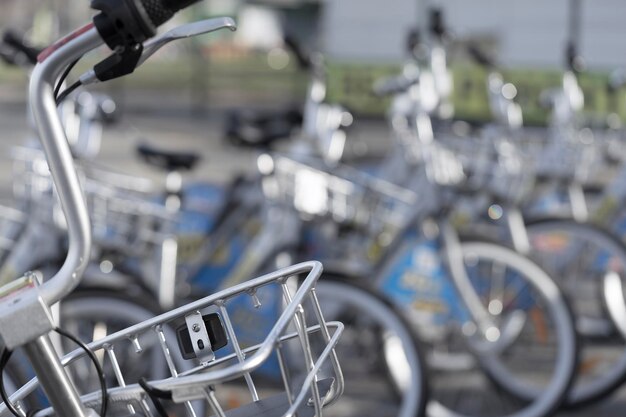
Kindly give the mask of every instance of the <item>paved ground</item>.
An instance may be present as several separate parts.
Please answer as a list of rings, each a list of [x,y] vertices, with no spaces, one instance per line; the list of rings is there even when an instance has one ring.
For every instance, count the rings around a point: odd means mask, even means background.
[[[193,175],[194,177],[224,182],[235,172],[254,169],[255,152],[224,146],[220,133],[220,111],[193,117],[188,110],[175,110],[180,97],[172,96],[171,100],[156,102],[149,97],[142,100],[132,97],[120,124],[107,129],[103,142],[99,162],[136,175],[147,176],[157,181],[163,180],[158,172],[148,169],[136,160],[134,153],[134,147],[141,138],[160,145],[180,149],[189,149],[202,155],[205,161]],[[24,106],[19,94],[14,91],[5,92],[0,89],[0,198],[6,199],[9,194],[12,180],[8,155],[11,147],[22,142],[29,135],[24,114]],[[622,388],[611,398],[584,410],[561,412],[558,416],[616,416],[623,416],[626,408],[626,388]],[[357,151],[368,148],[377,151],[385,147],[385,127],[383,123],[368,121],[355,130],[352,139],[366,144],[356,145]]]

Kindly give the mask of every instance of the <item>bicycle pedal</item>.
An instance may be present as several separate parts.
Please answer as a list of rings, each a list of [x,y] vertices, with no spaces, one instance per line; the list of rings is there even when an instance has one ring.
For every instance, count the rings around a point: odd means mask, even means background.
[[[204,364],[209,362],[215,359],[214,352],[226,346],[228,342],[228,338],[224,326],[218,313],[214,313],[203,315],[199,312],[189,314],[185,318],[185,323],[179,326],[176,330],[178,344],[183,358],[187,360],[193,359],[197,359]]]

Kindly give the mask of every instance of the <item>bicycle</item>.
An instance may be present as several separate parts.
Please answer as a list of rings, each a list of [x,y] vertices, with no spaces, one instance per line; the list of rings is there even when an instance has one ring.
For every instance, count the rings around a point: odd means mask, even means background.
[[[23,346],[53,407],[43,413],[55,412],[65,416],[97,415],[88,405],[101,405],[101,415],[106,415],[108,401],[120,402],[125,414],[140,410],[146,414],[163,414],[164,410],[157,397],[163,396],[182,402],[203,397],[218,415],[225,415],[215,394],[216,386],[227,380],[240,377],[248,382],[253,402],[250,407],[241,409],[244,414],[255,414],[267,402],[259,402],[250,374],[281,344],[292,338],[302,344],[307,375],[298,394],[293,395],[283,366],[286,393],[280,400],[285,414],[291,415],[308,400],[307,391],[311,388],[313,415],[320,415],[322,405],[330,403],[340,395],[342,383],[341,372],[333,350],[341,331],[340,323],[331,337],[312,290],[322,268],[316,263],[302,264],[259,278],[119,332],[67,356],[66,363],[80,356],[89,356],[94,359],[93,349],[105,349],[113,367],[119,387],[108,390],[103,384],[100,392],[80,398],[52,346],[48,333],[56,328],[48,307],[63,298],[80,282],[80,278],[88,263],[91,238],[88,213],[81,194],[78,178],[74,170],[68,145],[56,112],[56,105],[52,87],[57,75],[71,62],[105,42],[111,47],[123,45],[136,47],[115,50],[114,54],[134,54],[135,59],[142,56],[141,42],[154,35],[155,27],[167,20],[178,10],[191,4],[187,1],[165,5],[158,2],[119,3],[116,7],[109,4],[94,4],[100,11],[93,23],[77,30],[43,52],[31,78],[30,99],[50,168],[67,220],[69,239],[68,255],[61,269],[50,280],[39,286],[35,277],[31,274],[4,287],[0,331],[4,344],[2,363],[8,361],[11,349]],[[272,283],[281,287],[287,304],[284,314],[277,319],[276,325],[261,344],[244,350],[239,345],[231,326],[225,302],[240,294],[249,292]],[[172,378],[126,386],[111,345],[122,342],[134,344],[138,352],[142,350],[137,335],[151,331],[155,329],[172,374]],[[197,372],[211,365],[235,361],[232,365],[200,374],[188,373],[179,375],[173,366],[162,328],[162,324],[176,318],[183,318],[186,324],[179,333],[183,352],[191,357],[198,357],[203,365],[193,370]],[[317,377],[321,364],[328,358],[333,364],[335,379],[320,388]],[[320,325],[312,330],[307,327],[301,304],[309,297]],[[327,345],[315,360],[310,349],[310,331],[318,331]],[[310,272],[295,294],[287,289],[286,277]],[[216,361],[212,350],[227,341],[229,337],[235,352]],[[23,415],[6,397],[4,390],[0,390],[4,397],[3,414]],[[204,317],[199,310],[212,304],[216,304],[221,314]],[[17,392],[13,400],[19,399],[37,384],[35,380]],[[213,21],[217,27],[233,27],[232,20]],[[129,66],[124,65],[120,76],[133,70],[138,61]],[[297,333],[286,333],[292,322]],[[152,399],[154,409],[145,401],[148,396]],[[188,404],[187,411],[194,415],[192,406]],[[121,55],[113,59],[115,68]],[[246,360],[245,353],[255,352]]]
[[[315,141],[318,136],[316,128],[322,130],[326,125],[305,122],[305,127],[313,127],[305,137],[308,141],[294,145],[296,151],[288,155],[270,154],[259,156],[258,165],[265,177],[263,188],[268,198],[288,210],[295,211],[304,222],[309,233],[325,229],[323,221],[331,223],[330,230],[340,230],[329,236],[304,240],[305,248],[314,241],[321,252],[305,252],[305,258],[313,253],[317,256],[323,256],[325,249],[340,257],[344,254],[363,254],[353,249],[371,244],[370,251],[390,254],[379,263],[364,256],[357,259],[367,265],[374,264],[373,269],[354,269],[355,262],[331,262],[338,260],[328,256],[324,257],[327,265],[339,274],[351,278],[351,282],[366,274],[377,274],[387,264],[393,253],[389,235],[398,232],[397,245],[406,244],[408,248],[416,248],[416,242],[406,237],[415,231],[404,224],[413,224],[405,213],[424,214],[424,206],[406,208],[415,204],[414,192],[405,190],[389,193],[396,189],[386,181],[368,177],[357,171],[337,164],[337,158],[341,153],[324,154],[332,149],[337,150],[340,146],[326,146]],[[565,354],[558,366],[562,372],[554,378],[552,388],[543,394],[543,398],[525,410],[530,413],[549,413],[559,404],[572,380],[575,369],[576,346],[571,319],[565,302],[561,297],[556,310],[549,313],[563,321],[558,346]],[[507,249],[498,248],[497,253],[504,259],[504,263],[516,271],[526,271],[530,269],[534,275],[534,284],[541,282],[545,290],[549,292],[556,288],[548,276],[531,262]],[[315,104],[324,101],[324,79],[314,78],[309,94],[309,102],[305,109],[315,109]],[[404,305],[395,289],[402,288],[390,283],[390,290],[387,294],[396,305]],[[489,250],[479,251],[481,257],[488,262],[502,261],[498,258],[492,259]],[[429,412],[436,413],[441,412],[441,406],[434,405]],[[454,305],[457,300],[452,296],[447,302]],[[336,137],[341,145],[341,137],[330,134],[324,137]],[[304,120],[317,120],[308,117],[305,110]],[[324,72],[313,70],[314,75],[318,76]],[[434,279],[446,280],[443,274]],[[536,285],[540,294],[542,293],[541,285]],[[464,317],[461,321],[477,319]],[[283,214],[277,218],[284,219],[288,216]],[[472,252],[480,250],[470,246]],[[342,231],[349,235],[345,240]],[[455,246],[451,239],[448,246]],[[467,305],[472,303],[461,298]],[[386,278],[393,279],[393,273]],[[545,299],[546,293],[539,296]],[[314,221],[319,218],[323,223]],[[357,233],[349,233],[356,229]]]
[[[290,216],[281,216],[279,211],[250,195],[253,186],[239,182],[225,192],[207,184],[167,187],[161,196],[136,190],[128,177],[102,169],[94,169],[89,163],[81,163],[81,173],[94,225],[94,236],[99,253],[87,271],[87,281],[80,292],[61,305],[61,319],[68,327],[75,323],[86,337],[93,337],[99,328],[124,327],[118,321],[129,324],[150,312],[138,301],[114,294],[111,290],[128,289],[129,276],[139,278],[132,292],[143,298],[156,298],[161,307],[177,305],[192,296],[214,292],[245,281],[252,274],[265,271],[276,257],[290,252],[297,241],[297,219],[289,223]],[[384,385],[388,379],[385,360],[380,354],[374,353],[375,364],[371,371],[382,374],[382,378],[374,382],[381,390],[380,400],[395,414],[410,416],[419,415],[425,404],[423,367],[414,337],[400,314],[371,290],[351,286],[344,289],[343,305],[352,304],[355,311],[360,311],[359,320],[349,326],[355,336],[365,329],[374,336],[373,343],[380,339],[395,342],[395,355],[406,354],[409,373],[408,378],[416,393],[402,393],[399,398]],[[185,153],[160,150],[144,144],[138,148],[139,155],[149,163],[167,172],[167,178],[180,177],[180,172],[193,168],[198,158]],[[235,325],[241,341],[248,343],[247,337],[257,338],[259,331],[268,331],[280,297],[266,295],[275,300],[262,303],[270,307],[251,316],[243,308],[241,312],[258,321]],[[222,244],[233,247],[243,240],[251,242],[236,250],[226,268],[211,266],[211,257],[220,252]],[[332,303],[335,298],[333,289],[347,287],[341,282],[327,284],[323,280],[316,289],[325,296],[321,304]],[[257,211],[266,214],[264,228],[257,234],[248,235],[246,223],[259,222]],[[50,196],[30,196],[45,214],[53,211]],[[197,230],[190,225],[212,225],[203,230],[201,245],[187,246]],[[275,378],[280,376],[278,364],[274,357],[261,370]],[[46,182],[46,177],[27,170],[19,177],[33,183]],[[158,270],[163,265],[177,265],[179,270]],[[224,205],[212,201],[216,195],[225,196]],[[214,210],[193,210],[196,205],[207,209],[206,201]],[[129,311],[143,311],[136,314],[124,314],[121,305]],[[110,266],[106,273],[100,270],[103,262]],[[167,244],[174,247],[174,251],[163,251]],[[181,210],[168,208],[172,202]]]
[[[433,201],[416,200],[420,207],[414,210],[425,218],[431,217],[435,220],[422,226],[426,241],[419,245],[420,228],[404,228],[409,237],[413,234],[413,241],[405,235],[402,239],[394,240],[397,228],[391,226],[391,233],[381,233],[378,237],[380,241],[361,243],[361,247],[370,243],[375,250],[361,251],[368,253],[380,252],[381,246],[388,259],[383,258],[381,264],[386,266],[378,281],[386,283],[390,296],[408,308],[414,302],[422,301],[422,308],[430,308],[433,312],[423,318],[432,328],[434,322],[440,324],[440,328],[445,330],[445,323],[457,321],[463,323],[470,316],[469,322],[479,319],[475,311],[464,318],[463,313],[456,309],[446,314],[446,305],[458,306],[457,296],[462,302],[463,308],[480,308],[480,297],[485,295],[479,287],[472,290],[472,285],[477,285],[477,271],[470,267],[476,264],[495,264],[510,272],[493,276],[493,282],[506,282],[507,277],[523,275],[521,279],[533,281],[540,288],[532,287],[537,291],[557,288],[545,272],[538,273],[545,278],[532,280],[528,275],[542,270],[535,264],[504,247],[483,242],[474,244],[467,243],[467,254],[478,253],[467,258],[474,260],[464,267],[462,262],[467,262],[461,254],[465,251],[458,249],[458,238],[447,224],[446,217],[447,207],[450,207],[450,200],[437,201],[437,197],[441,194],[429,181],[434,178],[453,186],[459,177],[458,162],[450,164],[451,154],[436,146],[428,113],[437,107],[436,96],[433,101],[426,96],[423,101],[430,106],[422,108],[422,92],[432,92],[436,94],[437,89],[432,87],[434,77],[427,73],[428,64],[418,67],[412,64],[402,76],[378,86],[379,93],[399,93],[392,108],[395,112],[390,115],[400,147],[404,151],[393,154],[402,156],[406,162],[403,166],[409,168],[393,179],[418,195],[429,195]],[[560,387],[549,393],[545,390],[541,391],[543,399],[534,398],[535,403],[512,404],[513,411],[501,410],[504,414],[510,412],[548,414],[558,407],[561,403],[573,379],[576,368],[576,339],[573,333],[573,326],[570,322],[568,334],[559,343],[560,348],[568,352],[570,363],[560,363],[564,372],[555,377],[553,387]],[[429,412],[436,416],[440,413],[463,413],[463,406],[466,413],[476,413],[495,412],[481,407],[480,400],[473,401],[477,408],[471,411],[472,404],[454,404],[454,395],[447,397],[448,403],[443,406],[433,401],[429,407]],[[326,184],[327,189],[324,193],[332,211],[332,205],[335,201],[338,208],[345,207],[345,193],[339,186],[340,180],[320,179],[319,184]],[[407,271],[406,277],[410,270],[415,271],[414,287],[402,286],[402,271]],[[565,301],[561,296],[561,313],[557,314],[566,323],[572,319]],[[450,279],[450,286],[446,285],[434,294],[426,292],[429,287],[427,276],[436,283],[429,286],[440,289],[440,283]],[[422,266],[416,260],[412,260],[412,248],[419,248],[423,263],[430,267]],[[493,369],[479,359],[478,371],[490,375]],[[510,371],[506,377],[496,380],[496,393],[499,385],[507,386],[505,381],[514,379]],[[456,371],[473,367],[466,360],[457,364]],[[475,300],[463,299],[468,294],[478,296]],[[462,340],[468,338],[461,333],[456,340]],[[393,245],[395,241],[404,250],[399,250]],[[476,397],[478,393],[474,391],[467,398]],[[474,322],[473,331],[481,325]],[[538,391],[535,386],[531,391],[536,395]],[[449,366],[447,370],[454,371],[455,366]],[[524,379],[523,374],[517,374],[518,379]],[[294,195],[283,192],[277,195]],[[328,177],[328,173],[324,172],[321,176]],[[437,340],[436,333],[430,337]],[[518,261],[524,264],[520,269]],[[314,170],[319,170],[320,166],[315,166]],[[349,177],[350,182],[354,182],[353,177]],[[360,180],[359,188],[364,186]],[[341,176],[344,182],[347,176]],[[384,273],[388,273],[386,282]],[[528,380],[525,391],[528,392]],[[467,358],[468,354],[459,356]],[[525,308],[519,305],[520,311]],[[414,314],[419,315],[416,308]],[[483,259],[482,263],[475,260]],[[334,185],[338,187],[329,190]],[[436,299],[436,302],[426,300]],[[443,402],[447,399],[440,397]],[[361,259],[368,259],[367,255]],[[392,265],[396,265],[395,272]],[[548,295],[544,294],[544,301]],[[395,264],[389,260],[395,260]],[[445,335],[445,331],[439,333]]]
[[[532,168],[532,161],[546,156],[539,153],[542,147],[528,151],[532,156],[522,155],[521,165],[526,167],[525,172],[508,172],[503,161],[485,162],[482,169],[490,174],[490,191],[493,195],[486,201],[496,201],[489,209],[491,217],[503,225],[505,232],[495,232],[499,236],[512,242],[519,252],[531,254],[558,279],[567,293],[571,294],[577,319],[577,330],[585,339],[580,375],[567,400],[567,406],[587,404],[605,397],[619,387],[624,379],[622,342],[617,338],[613,328],[619,322],[610,314],[611,309],[621,309],[615,290],[610,294],[605,290],[611,281],[614,288],[626,264],[626,248],[612,233],[587,220],[587,204],[578,197],[582,195],[582,185],[572,178],[581,178],[581,175],[571,175],[571,167],[581,168],[579,162],[573,165],[550,159],[551,170],[543,175],[542,180],[549,190],[565,189],[569,194],[572,208],[569,216],[545,216],[546,204],[540,201],[560,200],[560,191],[551,191],[542,197],[535,196],[533,184],[539,174],[539,168]],[[504,97],[502,76],[496,72],[494,61],[473,47],[470,51],[474,59],[489,70],[488,88],[491,106],[495,119],[500,121],[502,127],[491,134],[495,141],[494,148],[519,149],[524,136],[519,107],[512,101],[513,97]],[[553,91],[552,95],[561,98],[552,101],[561,111],[561,116],[553,120],[553,129],[565,129],[572,124],[577,107],[576,103],[563,102],[569,97],[579,97],[573,93]],[[567,149],[567,136],[558,135],[555,141],[546,145],[557,151]],[[570,71],[563,85],[580,92]],[[491,203],[486,203],[473,217],[484,214]],[[567,58],[572,72],[574,58]],[[515,124],[508,118],[515,114]],[[589,171],[583,163],[581,172]],[[607,313],[605,305],[611,306]],[[562,117],[566,112],[570,117]]]

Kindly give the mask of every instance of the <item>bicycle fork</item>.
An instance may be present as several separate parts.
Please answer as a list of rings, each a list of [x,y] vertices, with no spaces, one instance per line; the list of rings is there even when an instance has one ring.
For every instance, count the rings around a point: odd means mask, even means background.
[[[476,291],[472,284],[465,268],[463,253],[459,237],[456,231],[448,221],[444,220],[439,223],[439,229],[442,237],[444,258],[457,291],[476,326],[478,331],[488,340],[488,334],[493,332],[493,328],[497,328],[489,313],[485,308]]]
[[[514,313],[509,318],[498,325],[481,300],[467,273],[462,247],[458,234],[448,220],[439,223],[443,244],[443,257],[447,265],[451,278],[459,296],[468,312],[471,319],[475,326],[475,330],[480,334],[481,340],[470,339],[470,344],[474,350],[480,353],[492,354],[503,351],[510,345],[510,341],[515,340],[521,329],[521,325],[524,321],[520,315]]]

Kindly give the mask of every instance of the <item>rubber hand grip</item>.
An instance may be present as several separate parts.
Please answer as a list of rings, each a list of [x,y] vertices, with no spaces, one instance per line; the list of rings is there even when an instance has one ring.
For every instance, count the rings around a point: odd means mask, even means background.
[[[4,43],[10,47],[20,52],[26,56],[31,64],[36,64],[37,60],[37,55],[42,51],[26,45],[21,38],[21,37],[14,33],[9,31],[4,33],[2,41]]]
[[[177,12],[200,0],[140,0],[149,18],[154,26],[157,27],[169,20]]]
[[[199,0],[91,0],[91,7],[102,12],[94,16],[93,22],[104,42],[112,49],[133,47],[154,36],[156,32],[157,27],[169,20],[178,11],[194,3]]]

